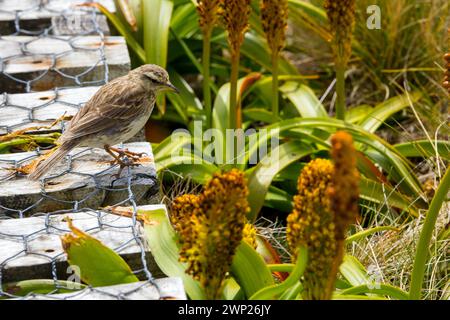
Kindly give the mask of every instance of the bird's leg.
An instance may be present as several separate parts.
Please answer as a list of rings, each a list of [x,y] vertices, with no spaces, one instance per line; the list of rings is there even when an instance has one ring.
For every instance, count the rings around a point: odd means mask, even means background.
[[[147,153],[138,153],[130,151],[126,149],[125,150],[109,146],[108,145],[109,150],[115,152],[119,155],[119,157],[127,156],[128,157],[135,161],[136,161],[143,157]]]
[[[127,150],[123,150],[109,146],[110,145],[105,145],[104,148],[107,153],[111,155],[114,159],[111,163],[112,165],[119,164],[120,166],[119,171],[116,175],[118,179],[119,178],[122,172],[125,167],[133,167],[138,166],[141,164],[135,162],[141,158],[143,154],[131,152]]]
[[[110,145],[104,145],[104,150],[114,158],[115,160],[112,161],[111,164],[118,164],[122,165],[124,164],[121,158],[120,159],[120,154],[118,154],[114,153]]]

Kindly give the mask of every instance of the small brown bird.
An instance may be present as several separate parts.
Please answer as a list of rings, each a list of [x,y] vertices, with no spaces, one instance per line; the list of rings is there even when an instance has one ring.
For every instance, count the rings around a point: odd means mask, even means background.
[[[122,167],[128,165],[120,159],[125,156],[134,161],[139,155],[131,152],[118,149],[110,146],[126,141],[136,135],[144,126],[149,119],[155,104],[157,93],[164,91],[179,91],[170,83],[168,74],[164,69],[156,65],[147,64],[133,70],[128,75],[115,79],[102,87],[70,121],[65,131],[57,141],[59,147],[44,161],[38,164],[34,172],[29,175],[29,179],[38,180],[47,173],[50,169],[73,149],[79,147],[104,148]]]

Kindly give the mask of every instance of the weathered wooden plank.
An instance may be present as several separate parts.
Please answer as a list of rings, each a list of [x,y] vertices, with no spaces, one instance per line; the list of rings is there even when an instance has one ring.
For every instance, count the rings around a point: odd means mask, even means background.
[[[21,20],[17,26],[14,20],[0,21],[0,27],[2,31],[0,35],[4,36],[11,35],[41,35],[45,33],[52,35],[100,35],[98,34],[110,35],[110,30],[107,18],[100,14],[87,14],[84,12],[79,13],[73,12],[67,15],[60,15],[48,18],[33,20]]]
[[[128,182],[128,173],[126,168],[118,181],[114,175],[118,172],[118,166],[111,167],[110,162],[112,158],[102,149],[95,149],[79,148],[71,151],[70,158],[58,164],[50,174],[52,178],[48,178],[43,186],[40,181],[31,181],[23,176],[18,176],[11,172],[12,168],[22,166],[30,162],[37,155],[33,152],[0,155],[0,216],[27,216],[39,212],[49,212],[77,208],[97,208],[116,204],[129,199],[130,195],[127,188]],[[124,148],[134,152],[145,153],[149,156],[143,158],[140,166],[130,169],[132,179],[131,190],[138,204],[150,204],[159,202],[157,176],[150,144],[145,142],[125,144]]]
[[[102,33],[105,35],[110,35],[110,32],[107,18],[104,16],[99,14],[93,15],[78,15],[74,15],[66,16],[57,16],[51,18],[51,34],[60,36],[69,35],[83,35],[98,34]]]
[[[18,31],[15,24],[17,18],[19,23],[19,31],[32,32],[39,35],[47,29],[50,34],[65,35],[83,34],[101,31],[105,34],[109,34],[109,29],[105,17],[100,14],[96,14],[96,9],[77,6],[83,3],[90,2],[85,0],[50,0],[41,4],[36,0],[4,0],[0,2],[0,25],[1,35],[9,35],[14,34]],[[110,12],[115,12],[114,0],[98,0],[98,2],[105,6]],[[94,20],[98,24],[99,30],[95,27]]]
[[[41,5],[39,0],[4,0],[0,2],[0,21],[15,20],[15,12],[20,11],[20,18],[24,20],[32,20],[48,18],[60,15],[69,10],[76,10],[80,4],[94,2],[90,0],[49,0]],[[115,10],[114,0],[95,0],[104,6],[113,13]]]
[[[50,214],[28,218],[0,220],[0,259],[1,283],[6,283],[34,279],[52,279],[52,263],[59,280],[64,280],[74,273],[68,268],[67,258],[62,248],[60,237],[69,232],[67,222],[68,218],[72,219],[74,226],[88,233],[122,256],[133,270],[143,270],[142,253],[145,253],[145,259],[148,269],[154,277],[164,277],[150,253],[148,245],[145,240],[143,228],[140,222],[133,223],[131,218],[100,211],[88,211],[84,212],[59,214]],[[141,278],[145,279],[145,274],[138,274]]]
[[[77,292],[64,294],[46,295],[31,295],[23,299],[26,300],[157,300],[161,299],[180,300],[187,300],[182,281],[180,278],[161,278],[154,281],[158,288],[148,282],[142,282],[105,287],[90,288]]]
[[[82,88],[72,88],[32,93],[18,94],[5,94],[2,100],[0,97],[0,135],[6,134],[13,131],[42,126],[50,125],[57,119],[64,115],[69,116],[73,116],[97,91],[101,87],[86,87]],[[60,130],[62,124],[58,123],[51,130]]]
[[[27,91],[45,91],[55,87],[76,86],[83,85],[83,86],[104,84],[104,80],[112,79],[126,74],[130,69],[130,60],[125,40],[121,37],[106,37],[102,40],[100,36],[64,37],[46,37],[42,38],[25,36],[6,36],[0,38],[0,92],[6,92],[15,93]]]

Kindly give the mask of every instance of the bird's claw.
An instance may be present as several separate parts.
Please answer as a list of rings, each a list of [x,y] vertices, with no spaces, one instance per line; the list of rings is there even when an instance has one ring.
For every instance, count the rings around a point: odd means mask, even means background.
[[[136,162],[140,159],[138,158],[131,158],[127,156],[119,156],[119,157],[115,159],[110,162],[111,166],[119,165],[119,170],[116,175],[115,173],[113,176],[116,180],[120,179],[123,169],[127,167],[137,167],[141,165],[141,164]]]
[[[126,167],[137,167],[141,165],[139,162],[138,164],[139,158],[131,158],[127,156],[123,156],[121,157],[120,157],[109,162],[112,166],[116,165],[120,165],[120,166],[122,169]]]
[[[105,150],[115,159],[110,162],[110,166],[119,165],[120,167],[118,173],[114,175],[116,179],[119,179],[124,168],[129,167],[137,167],[141,165],[140,160],[147,153],[139,153],[130,151],[127,149],[124,150],[116,148],[113,148],[109,146],[105,146]]]
[[[148,153],[142,152],[141,153],[129,151],[128,149],[124,149],[126,150],[121,150],[121,152],[119,152],[119,156],[125,156],[130,158],[134,160],[138,160],[143,157],[148,155],[146,154]]]

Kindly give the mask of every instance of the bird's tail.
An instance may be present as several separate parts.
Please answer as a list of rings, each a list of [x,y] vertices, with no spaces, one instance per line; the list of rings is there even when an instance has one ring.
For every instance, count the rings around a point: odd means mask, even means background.
[[[71,151],[74,146],[70,143],[64,143],[57,149],[46,159],[37,165],[35,169],[28,177],[28,179],[33,180],[39,180],[43,176],[56,164]]]

